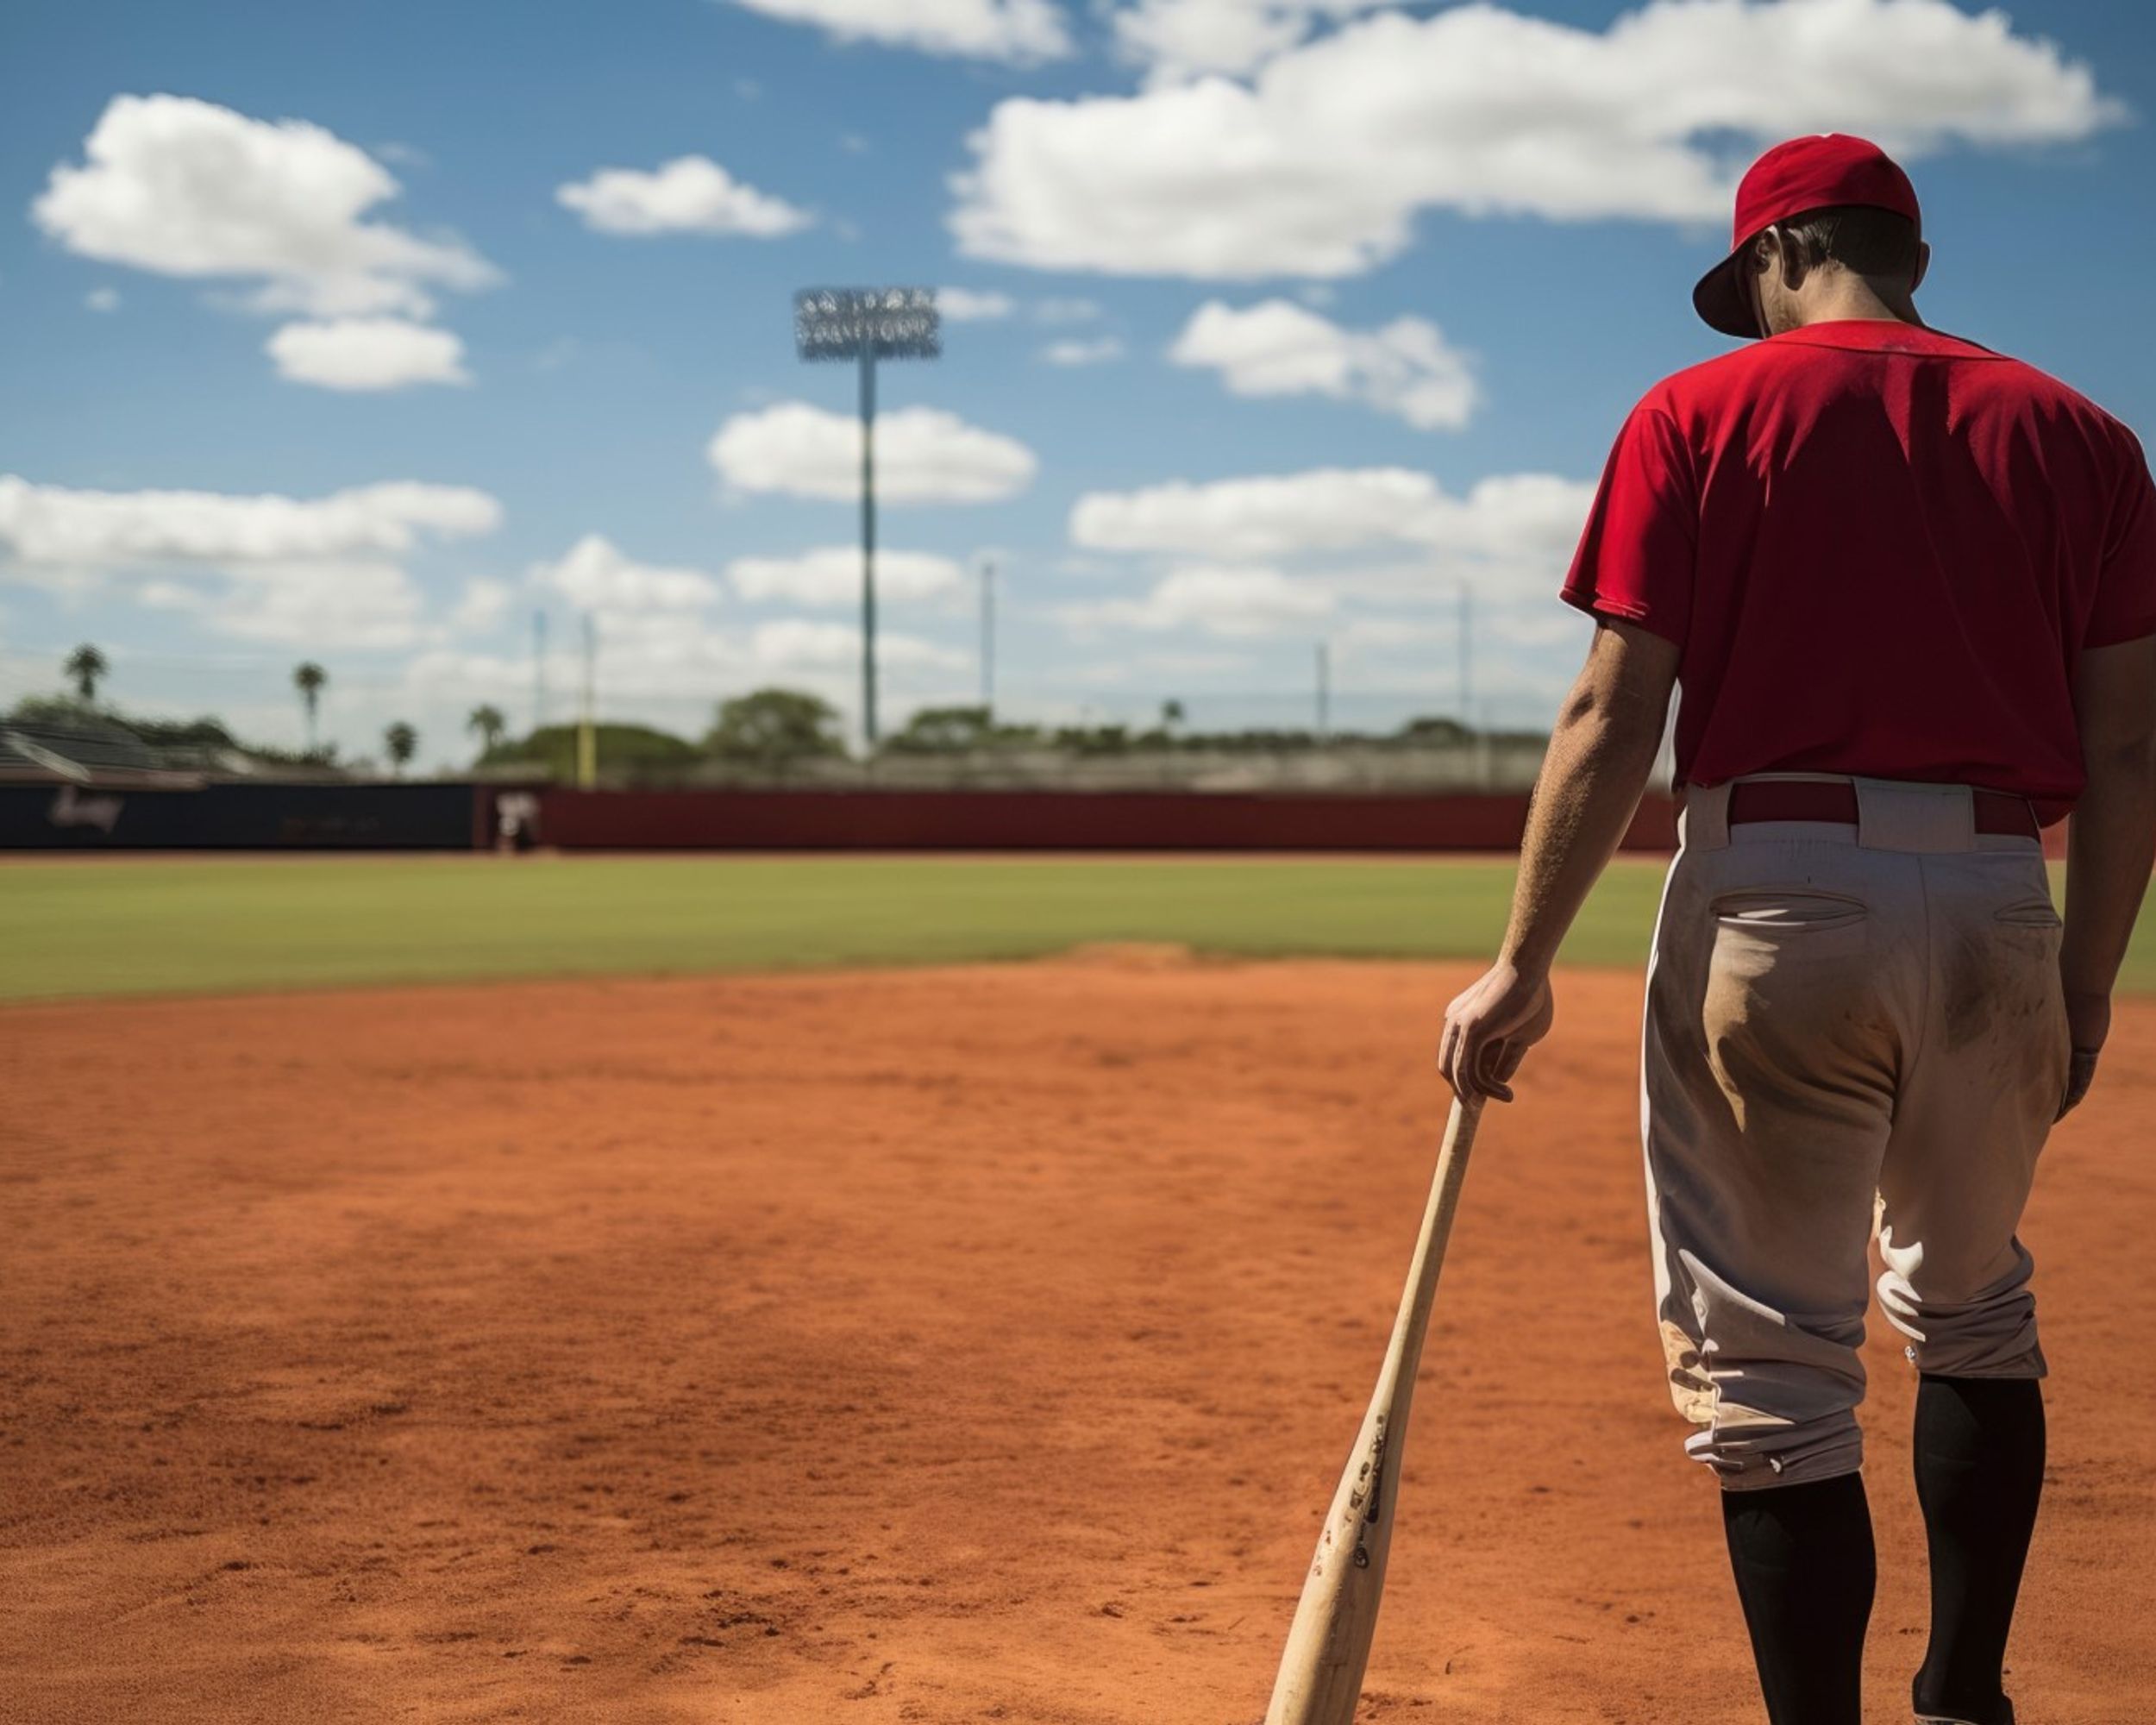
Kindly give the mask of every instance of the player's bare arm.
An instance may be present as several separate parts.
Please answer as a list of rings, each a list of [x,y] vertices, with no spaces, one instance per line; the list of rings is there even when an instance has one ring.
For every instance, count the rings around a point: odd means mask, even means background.
[[[2085,1096],[2109,1029],[2111,994],[2156,861],[2156,636],[2088,650],[2080,656],[2075,702],[2088,781],[2070,827],[2065,926],[2060,960],[2062,982],[2073,1044],[2071,1073],[2061,1116]]]
[[[1548,1032],[1554,1014],[1548,974],[1559,946],[1633,819],[1660,744],[1678,665],[1679,648],[1659,636],[1629,624],[1605,620],[1597,627],[1585,665],[1563,704],[1532,797],[1508,926],[1495,964],[1449,1006],[1440,1049],[1440,1067],[1458,1096],[1513,1100],[1510,1082],[1530,1048]]]

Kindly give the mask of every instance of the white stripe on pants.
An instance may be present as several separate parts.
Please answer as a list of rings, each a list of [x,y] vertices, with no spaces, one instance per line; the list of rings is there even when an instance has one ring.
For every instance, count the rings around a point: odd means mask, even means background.
[[[1883,1307],[1922,1370],[1954,1376],[2040,1378],[2046,1369],[2037,1341],[2029,1256],[2015,1235],[2040,1152],[2065,1084],[2070,1045],[2057,965],[2060,931],[2037,840],[1974,833],[1965,788],[1858,780],[1861,824],[1727,821],[1727,787],[1690,791],[1658,921],[1643,1040],[1643,1126],[1661,1327],[1677,1408],[1702,1428],[1686,1446],[1732,1489],[1796,1484],[1856,1470],[1861,1460],[1862,1343],[1875,1227],[1886,1269],[1878,1283]]]

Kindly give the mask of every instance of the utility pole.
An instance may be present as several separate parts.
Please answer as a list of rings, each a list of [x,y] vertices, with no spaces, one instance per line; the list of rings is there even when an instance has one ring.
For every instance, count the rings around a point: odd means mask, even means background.
[[[547,614],[542,609],[533,612],[533,709],[531,728],[535,737],[546,723],[547,689],[546,685]]]
[[[983,557],[981,568],[981,701],[985,712],[993,719],[994,675],[994,585],[995,566],[993,559]]]
[[[1463,728],[1473,730],[1474,695],[1472,672],[1472,594],[1470,589],[1463,580],[1460,585],[1458,597],[1458,687],[1461,723]]]
[[[1315,653],[1316,672],[1316,734],[1320,744],[1330,740],[1330,674],[1329,642],[1321,639],[1316,644]]]
[[[876,405],[875,365],[878,359],[932,359],[940,355],[940,321],[932,290],[924,288],[804,289],[793,297],[797,353],[805,361],[850,360],[857,364],[862,434],[862,731],[866,750],[873,756],[878,743],[875,637],[874,424]]]
[[[580,789],[591,790],[596,783],[597,751],[595,723],[597,643],[595,624],[592,613],[586,612],[583,618],[583,643],[584,654],[582,707],[577,746],[577,778]]]

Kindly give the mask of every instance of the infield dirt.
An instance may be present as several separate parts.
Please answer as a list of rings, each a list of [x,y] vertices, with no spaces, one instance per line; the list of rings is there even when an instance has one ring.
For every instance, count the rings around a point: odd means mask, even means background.
[[[1317,1524],[1378,1367],[1444,1113],[1428,1044],[1463,965],[1199,963],[1125,951],[999,968],[53,1005],[0,1010],[0,1720],[22,1721],[1056,1722],[1069,1725],[1227,1725],[1259,1717]],[[1557,1033],[1482,1132],[1426,1357],[1365,1717],[1374,1721],[1733,1725],[1758,1719],[1709,1479],[1680,1458],[1651,1318],[1634,1096],[1638,979],[1589,972],[1563,979]],[[2127,1000],[2093,1100],[2053,1140],[2028,1224],[2051,1359],[2052,1468],[2011,1679],[2032,1725],[2119,1725],[2156,1693],[2156,1004]],[[1911,1375],[1874,1319],[1870,1474],[1884,1571],[1872,1637],[1872,1717],[1897,1722],[1922,1640],[1921,1541],[1906,1470]]]

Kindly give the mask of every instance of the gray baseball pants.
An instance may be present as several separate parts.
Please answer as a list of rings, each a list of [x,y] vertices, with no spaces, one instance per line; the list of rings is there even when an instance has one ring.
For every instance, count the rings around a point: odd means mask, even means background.
[[[1881,1305],[1921,1371],[1964,1377],[2042,1377],[2028,1253],[2015,1235],[2041,1147],[2064,1093],[2070,1051],[2058,969],[2061,927],[2036,839],[1976,833],[1965,787],[1858,779],[1859,823],[1727,822],[1727,787],[1690,791],[1658,921],[1643,1041],[1643,1129],[1661,1327],[1674,1402],[1700,1428],[1686,1446],[1732,1490],[1792,1484],[1856,1471],[1862,1459],[1863,1341],[1877,1237]]]

